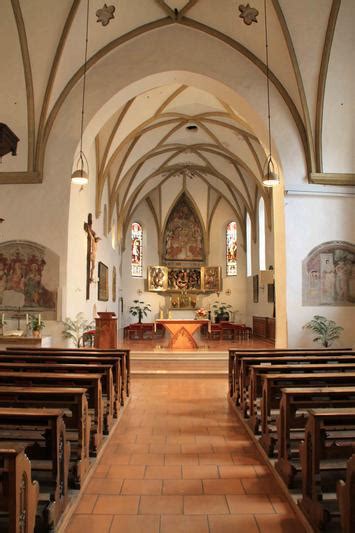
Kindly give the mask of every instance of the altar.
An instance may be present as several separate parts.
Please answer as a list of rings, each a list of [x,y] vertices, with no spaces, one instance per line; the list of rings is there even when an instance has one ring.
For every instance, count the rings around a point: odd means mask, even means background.
[[[155,322],[155,328],[157,324],[162,324],[171,335],[168,346],[168,348],[179,349],[195,349],[199,347],[193,335],[195,333],[199,330],[202,325],[207,324],[210,329],[210,320],[204,319],[197,320],[189,319],[157,319]]]

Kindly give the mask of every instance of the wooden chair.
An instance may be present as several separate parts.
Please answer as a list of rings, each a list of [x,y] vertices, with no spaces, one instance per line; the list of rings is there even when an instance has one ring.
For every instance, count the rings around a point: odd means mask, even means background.
[[[352,455],[347,463],[346,480],[339,480],[337,484],[337,497],[339,506],[341,525],[344,533],[351,533],[355,531],[355,455]]]
[[[222,329],[220,324],[211,324],[210,331],[208,335],[210,340],[221,340],[222,333]]]

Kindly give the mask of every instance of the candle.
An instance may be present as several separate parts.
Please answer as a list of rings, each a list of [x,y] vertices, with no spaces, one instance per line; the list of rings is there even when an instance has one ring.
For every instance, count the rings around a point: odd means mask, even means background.
[[[5,316],[3,312],[2,314],[2,324],[4,324],[5,318]]]
[[[160,310],[160,319],[163,319],[163,310]]]
[[[38,319],[38,323],[40,327],[41,321],[41,315],[39,312]]]
[[[29,321],[29,316],[27,312],[26,314],[26,325],[28,325]]]

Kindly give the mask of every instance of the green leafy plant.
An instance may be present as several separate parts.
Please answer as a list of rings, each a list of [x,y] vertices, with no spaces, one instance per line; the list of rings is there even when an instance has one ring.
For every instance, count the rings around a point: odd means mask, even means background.
[[[134,305],[130,306],[129,309],[129,313],[134,317],[138,316],[138,321],[140,324],[144,315],[146,317],[148,312],[151,312],[151,308],[150,304],[145,304],[145,302],[144,301],[134,300],[133,303]]]
[[[309,329],[315,333],[316,333],[316,337],[313,340],[313,342],[319,342],[322,346],[326,348],[331,346],[334,341],[340,338],[341,334],[344,329],[343,327],[339,326],[332,320],[330,320],[325,317],[319,315],[315,315],[312,320],[306,323],[303,327],[303,329]]]
[[[227,313],[229,317],[232,307],[231,305],[224,302],[220,302],[216,301],[211,306],[213,310],[215,318],[219,316],[226,315]]]
[[[41,320],[40,315],[29,315],[28,327],[32,332],[37,331],[41,331],[45,326],[45,325],[44,321]]]
[[[64,329],[62,333],[65,338],[71,339],[76,347],[79,348],[84,334],[87,330],[88,331],[93,328],[94,324],[93,321],[89,322],[85,317],[83,313],[78,313],[74,320],[68,317],[63,321]]]

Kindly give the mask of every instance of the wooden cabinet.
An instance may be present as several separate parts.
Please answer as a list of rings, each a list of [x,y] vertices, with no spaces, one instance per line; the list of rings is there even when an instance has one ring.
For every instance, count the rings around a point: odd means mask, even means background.
[[[275,341],[275,329],[276,325],[275,318],[269,317],[261,317],[253,316],[253,335],[271,341]]]
[[[95,348],[107,349],[112,348],[117,348],[117,318],[113,312],[98,312],[99,318],[94,319],[96,323],[95,344]]]

